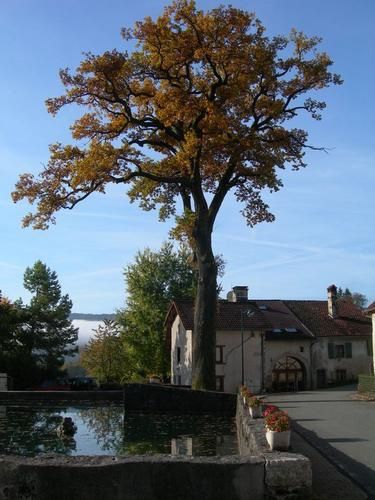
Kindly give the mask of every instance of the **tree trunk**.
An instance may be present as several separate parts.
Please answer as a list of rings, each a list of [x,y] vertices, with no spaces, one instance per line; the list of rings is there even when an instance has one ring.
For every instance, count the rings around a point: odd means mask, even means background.
[[[205,217],[197,219],[194,232],[195,244],[195,253],[198,270],[198,280],[194,314],[194,325],[192,341],[192,385],[193,389],[197,389],[216,390],[215,370],[216,328],[217,282],[217,266],[213,252],[211,239],[212,231]]]

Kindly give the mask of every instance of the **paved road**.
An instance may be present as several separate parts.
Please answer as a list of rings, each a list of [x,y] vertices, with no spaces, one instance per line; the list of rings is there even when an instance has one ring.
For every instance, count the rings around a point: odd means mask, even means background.
[[[369,498],[375,499],[375,402],[359,401],[351,398],[355,392],[355,386],[341,388],[269,395],[266,400],[276,404],[281,408],[287,410],[296,423],[296,429],[304,438],[318,449],[332,462],[347,474],[367,492]]]

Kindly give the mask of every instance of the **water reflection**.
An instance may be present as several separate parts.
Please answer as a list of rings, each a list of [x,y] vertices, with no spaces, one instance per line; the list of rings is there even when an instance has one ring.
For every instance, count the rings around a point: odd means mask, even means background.
[[[6,407],[2,406],[0,410],[1,419],[0,432],[0,449],[2,453],[8,454],[33,455],[49,452],[61,453],[67,455],[72,454],[76,449],[76,442],[74,438],[66,439],[60,438],[57,434],[57,427],[62,422],[62,417],[59,411],[49,408],[11,407],[13,406]]]
[[[122,406],[108,404],[94,407],[66,407],[0,406],[0,452],[9,454],[36,455],[42,453],[56,453],[68,455],[118,455],[151,454],[155,453],[198,456],[227,455],[237,454],[236,430],[233,418],[225,416],[202,415],[150,414],[129,413],[124,411]],[[64,417],[71,417],[78,429],[74,437],[62,438],[57,435],[57,428]]]

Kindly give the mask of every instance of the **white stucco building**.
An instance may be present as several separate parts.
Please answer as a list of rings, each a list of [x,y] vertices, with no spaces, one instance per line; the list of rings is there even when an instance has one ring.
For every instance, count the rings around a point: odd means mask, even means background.
[[[375,374],[375,301],[368,306],[368,307],[365,312],[372,320],[372,352],[373,356],[372,361],[372,373]]]
[[[285,391],[321,387],[355,379],[359,373],[370,373],[372,363],[371,346],[371,322],[358,307],[348,300],[338,300],[336,288],[333,284],[328,290],[328,301],[249,300],[246,286],[234,287],[227,299],[218,301],[216,345],[216,389],[234,393],[243,381],[254,393],[264,390]],[[189,301],[176,301],[171,304],[166,321],[168,342],[171,350],[171,364],[172,384],[191,385],[192,366],[193,303]]]

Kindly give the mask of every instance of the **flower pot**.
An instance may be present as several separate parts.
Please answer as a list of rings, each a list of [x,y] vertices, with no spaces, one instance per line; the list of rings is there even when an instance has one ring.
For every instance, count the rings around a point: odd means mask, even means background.
[[[278,432],[277,431],[267,430],[266,433],[266,438],[271,450],[287,450],[290,446],[291,431],[290,430]]]
[[[261,407],[259,406],[255,406],[253,407],[249,407],[249,413],[251,417],[251,418],[255,419],[256,418],[260,418],[261,416]]]

